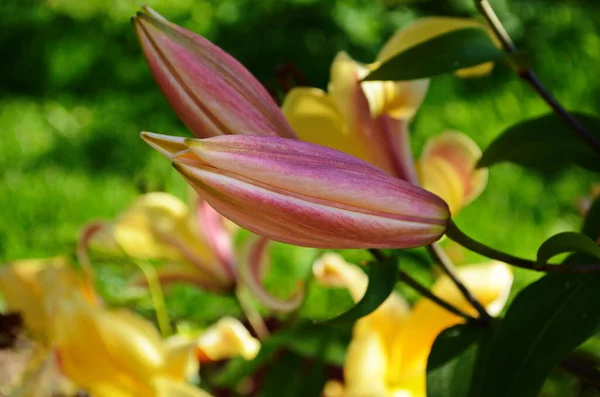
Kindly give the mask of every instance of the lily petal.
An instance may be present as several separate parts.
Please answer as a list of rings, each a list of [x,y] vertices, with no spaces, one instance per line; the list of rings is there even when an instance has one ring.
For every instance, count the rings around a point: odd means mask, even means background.
[[[475,20],[466,18],[444,17],[427,17],[418,19],[406,26],[398,30],[396,34],[387,42],[381,50],[377,58],[378,61],[384,61],[409,48],[435,37],[455,30],[472,27],[480,28],[489,33],[489,28],[485,25]],[[478,77],[490,73],[493,68],[493,63],[489,62],[472,67],[461,69],[455,73],[460,77]],[[497,47],[500,44],[493,34],[488,34]]]
[[[211,249],[215,254],[223,267],[228,273],[230,278],[233,280],[237,278],[237,270],[235,266],[234,257],[232,246],[231,236],[225,225],[226,220],[205,201],[198,197],[197,214],[201,231]]]
[[[331,67],[331,78],[329,86],[330,95],[343,116],[349,131],[347,141],[360,148],[364,154],[359,157],[395,176],[413,183],[417,181],[408,139],[408,121],[423,100],[427,87],[427,83],[410,83],[381,82],[361,83],[360,79],[368,73],[368,68],[352,60],[347,54],[342,52],[337,55]],[[412,95],[413,88],[420,93]],[[339,146],[331,146],[339,150]]]
[[[203,332],[196,341],[196,352],[200,358],[208,359],[212,361],[216,361],[240,356],[247,360],[251,360],[257,355],[260,348],[260,342],[255,338],[251,336],[249,332],[239,320],[229,317],[224,317]]]
[[[440,198],[420,188],[398,179],[356,158],[335,150],[294,140],[271,137],[224,136],[201,140],[186,140],[188,147],[206,166],[200,166],[196,163],[188,164],[186,160],[172,159],[176,168],[211,206],[228,218],[241,226],[271,239],[293,244],[320,248],[411,247],[426,245],[440,238],[444,231],[449,215],[447,206]]]
[[[299,308],[303,301],[305,289],[303,284],[299,284],[297,289],[288,300],[282,300],[275,297],[265,289],[262,281],[264,270],[268,265],[268,260],[267,249],[270,241],[266,238],[260,236],[252,235],[246,243],[240,256],[240,269],[239,267],[240,280],[261,304],[270,310],[284,313],[293,311]]]
[[[164,350],[165,356],[163,374],[177,381],[182,382],[197,376],[199,368],[199,364],[195,356],[195,347],[196,343],[193,339],[179,335],[174,335],[164,340]]]
[[[0,269],[0,292],[3,297],[8,310],[20,313],[27,329],[35,338],[43,341],[47,340],[50,324],[50,320],[47,314],[43,303],[44,299],[44,292],[43,287],[40,282],[40,274],[45,269],[65,266],[66,264],[62,257],[47,259],[41,259],[23,260],[4,265]]]
[[[420,160],[420,167],[423,186],[427,189],[445,198],[448,203],[455,203],[453,214],[471,202],[481,194],[487,184],[488,174],[487,169],[476,169],[476,164],[482,153],[476,143],[465,134],[455,131],[447,131],[428,140],[423,150]],[[454,197],[449,197],[443,194],[442,190],[448,191],[452,190],[462,192],[460,199],[456,201]],[[448,187],[444,189],[439,185],[445,177]]]
[[[153,75],[168,101],[181,119],[197,137],[207,137],[225,134],[257,134],[290,137],[295,136],[274,101],[265,89],[250,72],[231,56],[204,38],[167,21],[153,10],[146,6],[133,19],[136,32]]]
[[[425,369],[427,358],[434,341],[438,334],[446,328],[461,322],[461,318],[444,310],[429,300],[421,299],[414,307],[410,317],[404,327],[398,330],[392,351],[392,365],[397,368],[396,373],[420,373],[425,374]],[[498,315],[508,299],[513,279],[513,275],[509,266],[503,263],[494,261],[486,264],[472,265],[459,268],[458,276],[472,293],[486,308],[491,315]],[[432,292],[446,301],[469,313],[477,314],[447,276],[442,276],[435,283]]]
[[[291,90],[285,98],[282,107],[282,111],[299,138],[304,141],[333,148],[355,156],[369,162],[369,153],[359,140],[354,139],[353,132],[345,123],[344,119],[331,97],[325,92],[317,88],[298,87]]]
[[[213,396],[199,388],[181,382],[177,382],[165,377],[159,377],[152,380],[154,388],[154,397],[211,397]]]
[[[176,197],[166,193],[154,192],[141,196],[124,212],[117,219],[113,227],[114,238],[125,253],[134,258],[147,259],[159,259],[184,260],[195,266],[210,278],[222,284],[230,284],[232,279],[227,270],[219,265],[211,250],[198,233],[193,230],[190,223],[191,215],[186,204]]]

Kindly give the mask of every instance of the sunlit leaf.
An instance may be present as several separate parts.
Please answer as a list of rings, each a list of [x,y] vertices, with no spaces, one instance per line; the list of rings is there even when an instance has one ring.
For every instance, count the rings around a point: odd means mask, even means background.
[[[548,114],[541,117],[525,121],[511,126],[486,148],[478,163],[478,167],[486,167],[505,162],[509,162],[542,172],[555,172],[571,164],[576,165],[592,171],[600,172],[600,158],[597,153],[571,131],[564,123],[553,114]],[[575,112],[574,115],[590,133],[600,139],[600,118]]]
[[[471,391],[471,396],[502,397],[526,397],[537,396],[549,372],[570,352],[593,335],[598,332],[600,324],[600,300],[597,295],[600,290],[600,274],[555,274],[544,277],[522,290],[512,303],[497,332],[485,363],[477,363],[482,369],[476,376],[480,381]]]
[[[427,397],[468,397],[476,364],[481,358],[484,350],[489,343],[493,331],[491,327],[487,328],[472,324],[462,324],[447,329],[438,336],[429,355],[427,366]]]
[[[367,289],[361,300],[355,305],[347,311],[325,322],[326,324],[335,325],[339,325],[351,323],[371,313],[381,305],[393,291],[397,280],[397,259],[393,257],[389,257],[381,262],[369,262],[367,269],[367,273],[369,280]]]
[[[545,263],[550,259],[556,255],[564,253],[577,253],[586,254],[594,257],[600,259],[600,247],[595,242],[585,235],[575,232],[564,232],[551,237],[540,246],[537,255],[538,262]]]
[[[396,81],[418,79],[455,71],[464,68],[478,65],[483,63],[500,61],[505,57],[504,53],[496,47],[486,31],[480,28],[463,28],[440,35],[409,48],[386,61],[363,79],[367,81],[380,80],[392,80]]]

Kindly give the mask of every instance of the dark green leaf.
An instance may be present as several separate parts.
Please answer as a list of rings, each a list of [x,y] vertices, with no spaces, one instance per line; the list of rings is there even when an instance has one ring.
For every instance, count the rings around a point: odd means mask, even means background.
[[[471,391],[471,396],[502,397],[528,397],[537,396],[549,372],[570,352],[598,331],[600,324],[600,300],[598,296],[600,289],[600,274],[554,274],[542,278],[521,291],[511,305],[496,334],[487,359],[484,363],[478,361],[478,366],[484,368],[476,376],[480,381]]]
[[[393,291],[397,280],[397,272],[398,270],[396,257],[388,257],[384,262],[369,262],[367,270],[369,281],[367,289],[362,299],[349,310],[325,322],[330,325],[341,325],[351,323],[371,313],[381,305]]]
[[[542,244],[538,250],[537,257],[538,262],[547,263],[553,256],[564,253],[577,253],[586,254],[600,259],[600,247],[595,242],[585,235],[575,232],[564,232],[551,237]]]
[[[311,359],[292,351],[287,350],[281,352],[277,359],[273,361],[267,369],[267,374],[262,385],[260,397],[296,397],[317,396],[321,394],[326,381],[326,362],[321,358],[326,356],[332,339],[325,333],[319,342],[315,356]]]
[[[487,33],[481,28],[472,27],[457,30],[438,36],[409,48],[389,59],[363,79],[367,81],[380,80],[392,80],[397,81],[418,79],[446,73],[492,61],[493,62],[502,60],[506,55],[495,46]]]
[[[584,234],[596,242],[600,236],[600,196],[592,204],[586,216],[584,223],[582,227],[582,233]]]
[[[600,158],[587,144],[573,134],[567,126],[553,114],[548,114],[538,118],[528,120],[510,127],[487,147],[478,163],[478,167],[487,167],[504,162],[510,162],[542,172],[555,172],[571,164],[577,165],[592,171],[600,172]],[[593,116],[577,113],[573,115],[587,128],[590,133],[600,139],[600,119]]]
[[[341,328],[309,323],[302,323],[295,327],[283,330],[276,333],[262,343],[260,352],[254,360],[239,358],[231,359],[215,380],[215,384],[232,388],[236,386],[241,380],[251,375],[268,363],[276,352],[283,350],[289,350],[305,358],[312,359],[339,366],[343,365],[345,350],[350,338],[350,332]],[[322,345],[326,341],[326,348]]]
[[[427,397],[468,397],[475,365],[482,352],[481,348],[487,341],[486,335],[491,334],[492,329],[470,324],[462,324],[445,330],[436,339],[428,359],[427,368]]]

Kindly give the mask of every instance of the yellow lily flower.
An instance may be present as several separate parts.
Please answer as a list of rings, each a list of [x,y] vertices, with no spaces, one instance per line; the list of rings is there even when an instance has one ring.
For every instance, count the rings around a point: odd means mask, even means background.
[[[48,374],[59,372],[75,384],[97,397],[140,396],[171,397],[176,396],[203,397],[210,396],[206,392],[186,384],[185,380],[198,371],[198,357],[209,357],[213,359],[223,359],[241,355],[249,359],[256,355],[260,347],[259,342],[253,338],[238,320],[226,317],[193,340],[176,335],[163,341],[154,326],[143,318],[125,309],[110,309],[103,306],[87,281],[60,260],[57,266],[40,265],[34,267],[39,271],[30,273],[28,288],[19,292],[23,298],[31,291],[38,292],[38,305],[28,305],[10,309],[19,310],[26,319],[41,312],[46,320],[43,327],[36,328],[46,333],[44,338],[45,354],[35,356],[40,365],[31,375],[23,378],[23,383],[15,392],[22,396],[47,396],[52,390],[41,390],[36,385],[43,381],[44,386],[48,384]],[[0,290],[4,293],[6,280],[0,276]],[[29,263],[18,263],[15,268],[19,270]]]
[[[30,332],[32,337],[37,340],[46,340],[48,332],[49,319],[43,304],[43,291],[38,279],[40,272],[47,267],[61,267],[65,265],[64,258],[57,257],[49,259],[37,259],[23,260],[7,264],[0,267],[0,290],[5,301],[6,310],[9,312],[18,312],[21,314],[26,330]]]
[[[199,285],[208,290],[219,291],[229,290],[234,286],[236,270],[233,263],[233,253],[231,248],[230,231],[225,228],[225,220],[202,201],[196,209],[191,209],[180,199],[167,193],[155,192],[140,196],[109,225],[92,239],[92,246],[106,247],[106,242],[111,241],[127,255],[136,259],[148,259],[163,260],[167,263],[158,271],[162,282],[177,281],[185,281]]]
[[[324,391],[325,397],[426,397],[426,368],[427,358],[437,335],[446,328],[460,323],[463,319],[446,311],[427,299],[421,299],[410,309],[400,295],[394,292],[377,310],[356,322],[352,339],[348,349],[344,366],[344,384],[329,381]],[[459,276],[492,316],[498,315],[507,301],[513,279],[512,271],[506,264],[499,262],[483,263],[459,268]],[[313,267],[316,280],[324,285],[333,287],[346,286],[356,302],[366,291],[367,279],[363,272],[343,260],[339,255],[330,253],[319,259]],[[442,275],[432,288],[433,293],[468,313],[476,314],[448,277]]]
[[[194,195],[197,206],[190,208],[178,198],[168,193],[152,192],[141,196],[128,208],[120,214],[112,224],[108,224],[91,238],[90,246],[104,249],[116,246],[129,256],[136,259],[148,259],[163,260],[167,262],[156,269],[160,283],[187,282],[213,292],[231,292],[237,285],[242,284],[250,290],[260,303],[271,310],[285,312],[292,311],[300,305],[303,295],[300,291],[287,300],[279,300],[263,288],[262,279],[269,264],[267,252],[269,241],[253,235],[246,243],[234,249],[233,241],[239,228],[214,210],[208,203]]]
[[[448,202],[454,215],[484,189],[487,179],[487,170],[474,171],[474,166],[481,153],[477,145],[467,137],[458,133],[445,133],[427,143],[418,172],[413,162],[409,139],[409,122],[424,99],[429,83],[428,79],[398,82],[387,81],[361,82],[362,78],[379,63],[406,49],[432,37],[465,27],[487,28],[478,22],[469,19],[442,17],[421,18],[400,30],[384,45],[374,64],[366,65],[358,63],[342,52],[333,61],[328,92],[312,87],[298,87],[291,90],[282,105],[282,111],[300,139],[337,149],[365,160],[395,176],[415,184],[419,184],[439,195]],[[478,75],[489,72],[494,64],[483,64],[456,72],[461,76]]]

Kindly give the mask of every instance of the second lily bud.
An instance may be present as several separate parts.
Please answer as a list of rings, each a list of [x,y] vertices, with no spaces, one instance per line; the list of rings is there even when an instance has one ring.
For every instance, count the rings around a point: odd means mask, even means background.
[[[168,136],[144,132],[141,138],[172,160],[175,167],[207,202],[219,212],[241,226],[271,239],[296,245],[323,248],[407,248],[427,245],[439,239],[444,232],[450,215],[447,204],[437,196],[407,182],[400,180],[357,158],[330,148],[279,137],[223,136],[200,140]]]

